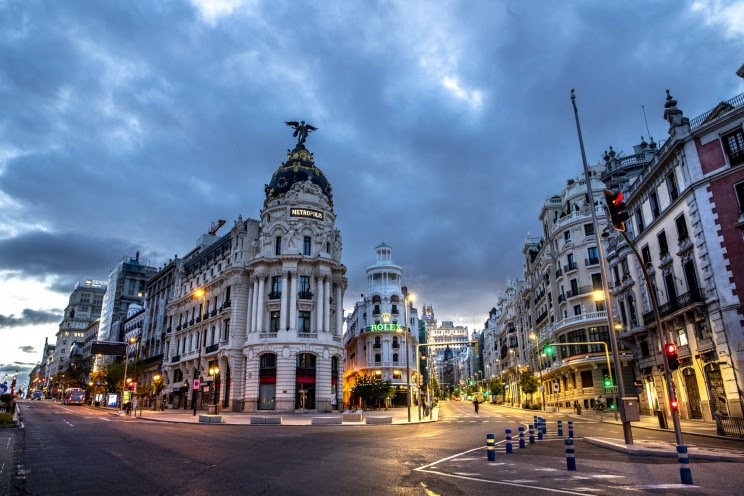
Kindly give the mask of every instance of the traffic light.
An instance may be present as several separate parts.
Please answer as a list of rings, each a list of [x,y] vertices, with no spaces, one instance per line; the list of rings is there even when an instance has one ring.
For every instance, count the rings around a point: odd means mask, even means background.
[[[607,204],[610,216],[614,229],[620,231],[625,231],[625,221],[630,217],[626,206],[623,201],[624,197],[622,192],[616,192],[606,189],[604,191],[605,200]]]
[[[665,351],[669,368],[669,371],[673,371],[678,369],[679,365],[677,353],[677,348],[676,344],[672,343],[667,343],[665,346]]]
[[[678,410],[678,402],[676,398],[672,398],[674,399],[671,399],[670,404],[671,411],[674,412]]]
[[[548,344],[544,349],[544,353],[547,355],[552,356],[554,352],[554,347],[550,344]]]
[[[605,376],[603,381],[605,389],[606,388],[611,388],[612,386],[612,382],[609,376]]]

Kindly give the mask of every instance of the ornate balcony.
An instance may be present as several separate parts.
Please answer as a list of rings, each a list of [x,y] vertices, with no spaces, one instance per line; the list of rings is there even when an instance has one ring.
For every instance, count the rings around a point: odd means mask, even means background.
[[[173,355],[171,359],[171,363],[176,363],[180,361],[180,355]]]
[[[269,291],[268,299],[271,300],[277,300],[281,299],[282,292],[280,291],[271,291],[270,293]]]
[[[219,348],[219,344],[217,343],[215,344],[213,344],[206,347],[205,352],[205,353],[209,354],[208,353],[216,352],[218,349]]]
[[[298,298],[302,300],[312,300],[313,296],[314,296],[312,292],[310,291],[299,291],[298,294]]]
[[[568,273],[568,272],[577,270],[577,266],[576,262],[571,262],[563,267],[564,273]]]

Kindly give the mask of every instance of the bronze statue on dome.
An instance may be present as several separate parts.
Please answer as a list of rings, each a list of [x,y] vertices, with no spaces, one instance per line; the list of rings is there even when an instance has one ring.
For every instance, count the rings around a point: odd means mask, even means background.
[[[310,132],[317,130],[317,128],[309,124],[306,124],[304,120],[299,122],[295,121],[285,121],[286,124],[294,129],[293,137],[297,137],[298,139],[297,145],[304,145],[307,137]]]

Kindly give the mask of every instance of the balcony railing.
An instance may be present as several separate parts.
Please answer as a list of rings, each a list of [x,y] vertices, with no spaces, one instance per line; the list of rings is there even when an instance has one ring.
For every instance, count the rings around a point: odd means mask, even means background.
[[[211,353],[217,351],[219,347],[219,344],[217,343],[215,344],[213,344],[206,347],[205,352],[206,353]]]
[[[382,348],[380,343],[375,343],[374,345],[373,343],[373,348],[378,349]]]
[[[564,328],[571,325],[591,320],[602,319],[607,319],[607,311],[601,311],[597,312],[590,312],[568,317],[558,322],[554,332],[558,332]]]
[[[548,311],[546,309],[546,311],[539,315],[536,319],[536,324],[540,324],[542,321],[546,319],[548,315]]]
[[[572,289],[566,292],[566,299],[567,299],[592,292],[595,290],[593,286],[585,286],[574,289]]]
[[[586,258],[585,261],[585,265],[588,266],[598,265],[599,263],[599,259],[597,258]]]
[[[176,325],[176,331],[180,331],[182,329],[182,325],[178,325],[177,327]]]
[[[562,276],[563,274],[563,273],[562,269],[558,268],[555,273],[555,277],[558,278]]]
[[[180,355],[174,355],[173,357],[172,355],[171,363],[176,363],[181,360],[179,359],[181,358]]]
[[[213,317],[217,315],[217,310],[216,308],[212,310],[211,309],[210,316]]]
[[[271,291],[269,294],[269,300],[277,300],[281,299],[282,292],[280,291]]]
[[[263,333],[259,333],[259,337],[262,338],[275,338],[277,337],[277,333],[275,332],[261,332]]]
[[[563,266],[564,273],[567,273],[571,271],[577,270],[577,266],[576,262],[571,262],[566,265]]]
[[[189,325],[194,325],[195,321],[195,319],[192,319],[189,321]]]
[[[306,332],[298,332],[297,334],[298,338],[317,339],[318,337],[318,333]]]
[[[223,309],[229,308],[231,305],[231,300],[226,300],[223,305],[222,308]]]
[[[199,316],[195,318],[195,323],[200,323],[202,319],[202,318],[203,317]]]
[[[299,291],[298,294],[298,298],[302,300],[312,300],[314,294],[310,291]]]
[[[703,303],[705,300],[702,290],[698,289],[694,289],[677,297],[676,300],[670,301],[658,307],[660,318],[663,318],[679,310],[697,303]],[[652,310],[643,314],[643,319],[645,324],[649,324],[654,323],[655,318],[653,310]]]

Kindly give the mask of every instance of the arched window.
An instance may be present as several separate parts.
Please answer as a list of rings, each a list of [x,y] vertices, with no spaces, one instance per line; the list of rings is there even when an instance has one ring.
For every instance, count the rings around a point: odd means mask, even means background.
[[[376,338],[375,336],[374,347],[375,348],[380,348],[381,346],[381,340],[379,336],[377,336]]]
[[[394,363],[398,363],[399,359],[399,355],[396,353],[394,353],[393,356],[393,361]]]
[[[375,353],[375,363],[381,363],[381,354],[377,353],[376,355]]]
[[[397,336],[393,336],[392,345],[393,348],[399,348],[399,343],[398,338]]]

